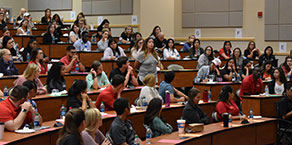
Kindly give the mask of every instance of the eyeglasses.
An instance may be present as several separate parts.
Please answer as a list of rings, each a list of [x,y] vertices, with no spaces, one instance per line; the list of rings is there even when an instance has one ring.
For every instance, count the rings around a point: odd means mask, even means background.
[[[71,51],[72,54],[76,54],[78,52],[74,51]]]

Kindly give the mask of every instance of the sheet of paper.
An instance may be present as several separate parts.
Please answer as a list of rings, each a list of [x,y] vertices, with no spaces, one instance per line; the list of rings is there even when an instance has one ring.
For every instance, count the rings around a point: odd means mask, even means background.
[[[280,42],[279,45],[279,52],[287,52],[287,43],[285,42]]]
[[[195,29],[194,34],[196,38],[200,38],[201,36],[201,29]]]
[[[138,24],[138,19],[136,15],[133,15],[132,18],[132,24],[134,25]]]
[[[240,29],[235,29],[235,37],[237,38],[241,38],[242,36],[242,29],[238,28]]]
[[[70,11],[70,20],[72,20],[76,19],[76,12],[74,11]]]
[[[157,142],[164,143],[179,143],[183,140],[176,140],[166,139],[162,139]]]

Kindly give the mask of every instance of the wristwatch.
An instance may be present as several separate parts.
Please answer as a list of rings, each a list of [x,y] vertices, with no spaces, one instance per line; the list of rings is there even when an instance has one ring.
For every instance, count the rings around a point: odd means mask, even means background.
[[[27,111],[27,109],[23,109],[20,111],[26,113]]]

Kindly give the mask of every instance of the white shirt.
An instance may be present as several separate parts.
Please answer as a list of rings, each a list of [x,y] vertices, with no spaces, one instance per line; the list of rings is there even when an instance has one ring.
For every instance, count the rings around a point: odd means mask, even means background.
[[[106,51],[105,50],[108,46],[108,41],[110,40],[106,39],[104,42],[102,39],[98,41],[97,46],[98,46],[97,50],[100,52]]]
[[[145,97],[148,105],[150,101],[154,98],[158,98],[162,100],[162,98],[159,94],[157,90],[158,89],[152,88],[154,87],[144,86],[141,90],[139,97],[139,101],[140,100]]]
[[[138,52],[137,49],[133,47],[131,50],[131,54],[132,58],[130,58],[136,60],[139,54],[143,53],[145,52],[141,50],[143,49],[138,49]]]
[[[87,51],[87,52],[91,51],[91,43],[92,42],[88,41],[85,43],[81,40],[83,39],[80,39],[76,41],[73,45],[76,49],[76,51]]]
[[[283,85],[277,85],[279,84],[275,83],[275,88],[274,86],[275,94],[282,94],[284,91],[284,83],[281,84]]]
[[[119,49],[120,53],[120,55],[117,53],[114,54],[114,53],[110,47],[109,47],[105,49],[103,59],[107,59],[107,60],[111,58],[111,56],[116,56],[117,58],[121,56],[126,56],[122,48],[118,46],[117,49]]]
[[[173,49],[169,49],[165,48],[163,51],[163,56],[166,61],[168,58],[169,57],[174,57],[176,59],[180,59],[180,56],[177,50],[175,49],[171,50]]]
[[[71,31],[69,35],[69,42],[72,43],[73,43],[70,39],[71,36],[74,36],[77,41],[79,38],[78,34],[77,34],[72,31]]]

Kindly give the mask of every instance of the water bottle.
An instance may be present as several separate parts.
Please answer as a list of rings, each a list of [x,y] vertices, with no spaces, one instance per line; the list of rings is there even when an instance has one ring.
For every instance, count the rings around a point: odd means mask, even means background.
[[[250,121],[249,122],[253,123],[254,121],[254,113],[252,109],[250,109],[250,112],[249,117]]]
[[[237,75],[237,81],[240,82],[241,80],[241,79],[240,75]]]
[[[105,106],[102,100],[100,107],[100,112],[103,113],[105,112]]]
[[[232,116],[230,112],[229,114],[228,123],[229,127],[232,127]]]
[[[56,36],[52,35],[52,42],[54,45],[55,41],[55,37]]]
[[[27,35],[30,35],[31,34],[29,28],[27,31]]]
[[[31,61],[30,60],[30,53],[28,51],[27,55],[26,59],[27,57],[27,62]]]
[[[211,102],[212,95],[211,94],[211,90],[209,90],[208,93],[208,102]]]
[[[287,81],[290,81],[290,75],[287,75]]]
[[[266,85],[265,88],[265,94],[266,96],[270,94],[269,93],[268,85]]]
[[[236,77],[234,71],[232,74],[232,82],[235,82],[236,81]]]
[[[64,106],[64,104],[62,104],[62,106],[60,110],[60,119],[65,119],[66,109]]]
[[[14,15],[13,20],[13,28],[16,29],[16,19]]]
[[[75,71],[78,72],[79,70],[79,66],[77,62],[76,65]]]
[[[5,86],[3,91],[4,95],[4,99],[6,99],[8,96],[8,90],[7,86]]]
[[[34,119],[34,129],[36,132],[40,130],[40,118],[38,113],[36,113]]]
[[[134,145],[140,145],[139,139],[138,135],[135,136]]]
[[[170,107],[170,93],[167,89],[165,92],[165,107],[168,108]]]
[[[146,97],[143,97],[141,101],[142,110],[146,110],[147,106],[147,102]]]
[[[146,144],[151,144],[152,136],[152,132],[149,126],[147,126],[146,133]]]

